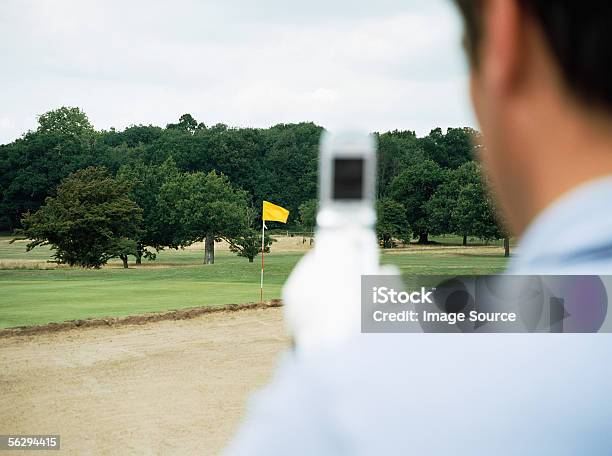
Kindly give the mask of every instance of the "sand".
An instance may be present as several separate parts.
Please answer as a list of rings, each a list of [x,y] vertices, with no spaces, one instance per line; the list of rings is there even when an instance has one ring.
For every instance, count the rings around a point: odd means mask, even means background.
[[[0,338],[0,390],[2,394],[2,410],[0,414],[0,434],[61,434],[61,451],[52,454],[216,454],[229,442],[243,415],[248,396],[270,379],[280,353],[290,343],[283,326],[281,307],[206,314],[187,320],[160,321],[137,325],[77,328],[60,332]]]

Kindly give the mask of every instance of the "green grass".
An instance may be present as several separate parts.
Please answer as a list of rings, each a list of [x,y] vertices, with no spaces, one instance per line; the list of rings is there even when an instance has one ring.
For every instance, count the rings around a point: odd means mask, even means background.
[[[41,265],[50,257],[50,251],[42,247],[26,254],[24,243],[8,244],[8,238],[0,236],[0,269],[0,289],[0,327],[7,327],[100,317],[121,316],[199,306],[259,301],[259,282],[260,266],[257,260],[253,263],[226,252],[218,252],[215,265],[201,265],[202,252],[190,250],[161,252],[156,262],[147,262],[141,267],[123,270],[117,261],[100,270],[87,270],[72,268],[42,269]],[[420,251],[411,248],[382,254],[383,263],[396,264],[404,275],[427,274],[478,274],[502,272],[506,262],[500,249],[464,248],[446,248],[441,246],[430,251]],[[266,259],[266,299],[280,297],[282,285],[302,253],[278,253],[272,252]]]

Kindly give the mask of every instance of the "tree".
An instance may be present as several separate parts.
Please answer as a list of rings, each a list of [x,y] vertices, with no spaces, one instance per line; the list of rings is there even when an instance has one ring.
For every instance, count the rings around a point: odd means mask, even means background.
[[[254,260],[254,257],[261,252],[261,232],[252,228],[246,228],[243,232],[236,236],[226,238],[229,245],[230,250],[239,256],[247,258],[251,264]],[[277,240],[266,234],[264,236],[264,252],[269,254],[271,244]]]
[[[496,238],[497,225],[489,206],[481,184],[480,182],[469,182],[460,188],[455,205],[451,213],[451,225],[456,233],[463,236],[463,245],[467,245],[467,236],[473,235],[486,240]]]
[[[377,219],[376,230],[377,236],[383,248],[389,248],[394,247],[394,238],[410,239],[408,224],[406,218],[406,210],[404,206],[396,201],[387,198],[378,201],[377,206]]]
[[[481,171],[477,163],[471,161],[465,163],[458,168],[445,170],[445,180],[438,188],[427,204],[429,220],[435,234],[443,234],[454,233],[463,237],[463,245],[467,245],[467,236],[472,235],[487,237],[491,224],[495,225],[495,221],[488,218],[489,214],[485,192],[482,184]]]
[[[181,173],[161,186],[159,198],[160,217],[173,234],[172,244],[179,246],[186,246],[198,241],[205,240],[205,264],[214,264],[214,241],[223,238],[240,236],[247,226],[248,196],[245,191],[232,185],[227,177],[212,170],[208,175],[200,172],[192,173]]]
[[[36,131],[27,132],[23,137],[0,149],[0,209],[4,215],[9,229],[18,228],[23,214],[38,210],[48,196],[53,196],[56,188],[62,179],[79,169],[96,164],[96,158],[93,153],[93,147],[97,136],[85,114],[78,108],[61,107],[59,109],[42,114],[38,119],[39,125]]]
[[[473,154],[473,147],[472,143],[475,131],[469,128],[448,128],[445,135],[439,127],[430,132],[428,136],[420,139],[419,141],[427,157],[439,164],[441,167],[455,169],[463,164],[472,160]]]
[[[316,224],[317,200],[313,198],[306,201],[299,206],[299,225],[304,231],[313,232]]]
[[[130,147],[135,147],[139,145],[148,145],[152,143],[163,134],[163,129],[159,127],[151,125],[133,125],[126,128],[120,135],[121,141]]]
[[[246,213],[246,225],[239,233],[232,236],[225,236],[223,237],[229,245],[230,251],[237,253],[238,256],[247,258],[252,263],[254,259],[262,250],[261,231],[255,227],[255,223],[262,220],[257,217],[257,211],[252,207],[248,207]],[[265,254],[270,252],[270,245],[277,241],[265,233],[263,246]]]
[[[460,189],[460,183],[456,177],[456,173],[451,170],[443,170],[441,183],[430,198],[425,204],[425,209],[431,234],[438,235],[454,233],[454,228],[451,217],[452,211]]]
[[[138,236],[143,211],[129,198],[130,185],[126,180],[112,178],[104,167],[89,167],[69,175],[57,188],[57,196],[47,198],[44,205],[34,214],[26,214],[23,220],[23,234],[32,241],[26,246],[28,251],[40,245],[50,245],[55,252],[54,257],[59,263],[90,268],[99,268],[112,258],[121,257],[127,268],[127,255],[136,253],[136,244],[134,240]]]
[[[160,214],[159,197],[161,187],[167,182],[177,178],[179,172],[172,158],[168,158],[162,165],[148,164],[140,161],[130,165],[123,166],[118,173],[118,177],[129,181],[131,185],[130,197],[143,210],[142,219],[142,224],[138,239],[136,239],[136,264],[141,264],[143,256],[155,260],[156,254],[146,248],[151,246],[156,252],[166,247],[177,248],[178,244],[171,229],[164,221]]]
[[[266,194],[255,195],[257,200],[268,199],[274,201],[283,201],[283,205],[293,214],[298,214],[299,204],[316,197],[317,179],[318,149],[322,128],[312,123],[301,123],[292,125],[284,124],[277,125],[267,130],[267,151],[260,177],[262,184],[259,188],[266,191]]]
[[[169,129],[173,129],[180,130],[186,132],[193,135],[198,128],[198,122],[194,119],[192,115],[187,113],[182,115],[179,119],[179,122],[175,124],[168,124],[166,128]]]
[[[401,171],[406,166],[413,161],[415,156],[424,157],[420,144],[417,139],[416,134],[412,131],[396,131],[378,134],[377,185],[378,189],[377,193],[378,199],[383,198],[388,196],[389,186],[392,181]]]
[[[215,168],[212,159],[211,145],[209,141],[210,132],[199,130],[193,134],[186,130],[179,128],[168,128],[157,138],[152,143],[147,146],[146,162],[161,164],[171,156],[176,163],[177,167],[182,171],[197,171],[208,172]]]
[[[406,209],[406,219],[413,233],[419,236],[419,243],[423,244],[428,242],[428,234],[433,229],[427,216],[427,203],[443,180],[444,176],[443,170],[433,161],[429,159],[423,159],[417,156],[414,161],[405,168],[398,176],[394,178],[390,185],[389,194],[392,199],[403,204]]]
[[[437,189],[426,205],[430,226],[433,234],[442,234],[453,233],[463,237],[463,245],[467,245],[467,238],[471,235],[487,240],[499,238],[499,229],[492,203],[492,200],[483,181],[484,177],[480,165],[473,161],[465,163],[456,169],[445,170],[445,178],[443,182]]]
[[[510,256],[510,232],[507,227],[507,223],[503,216],[503,215],[491,193],[487,191],[486,196],[487,204],[491,219],[495,222],[491,231],[493,239],[503,239],[504,254],[505,258]],[[485,188],[490,188],[490,185],[485,174],[482,176]]]
[[[77,137],[81,137],[87,134],[94,134],[94,129],[87,116],[79,107],[61,107],[38,116],[38,121],[39,125],[37,129],[38,133],[55,133],[67,136]]]
[[[225,175],[231,183],[247,192],[247,204],[260,204],[263,199],[281,201],[292,212],[287,228],[314,229],[318,147],[322,128],[312,123],[281,124],[268,128],[232,128],[221,123],[208,127],[187,113],[165,128],[149,125],[132,125],[121,131],[114,130],[96,132],[84,113],[79,108],[61,107],[39,116],[37,129],[6,145],[0,145],[0,230],[19,228],[24,213],[37,211],[48,196],[53,197],[58,184],[70,173],[89,166],[105,166],[112,175],[124,176],[135,184],[131,195],[144,210],[143,230],[156,229],[157,233],[145,233],[139,243],[139,252],[147,244],[153,248],[184,245],[188,235],[183,225],[153,211],[157,190],[167,182],[157,174],[168,159],[173,160],[177,173],[215,173]],[[468,189],[461,190],[466,183],[457,179],[455,172],[463,173],[472,165],[472,148],[484,148],[479,133],[469,128],[437,128],[421,139],[411,130],[379,133],[377,195],[378,200],[390,198],[404,205],[410,230],[424,244],[430,234],[460,233],[467,240],[466,230],[474,234],[473,214],[480,212],[472,204],[482,204],[482,198],[471,201]],[[467,179],[476,186],[470,191],[479,195],[478,182]],[[176,208],[168,207],[168,214],[176,213]],[[453,208],[460,200],[462,209]]]

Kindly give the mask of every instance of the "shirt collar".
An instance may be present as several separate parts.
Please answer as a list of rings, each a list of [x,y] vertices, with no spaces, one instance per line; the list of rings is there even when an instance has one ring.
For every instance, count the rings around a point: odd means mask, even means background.
[[[581,252],[587,251],[612,244],[612,175],[587,182],[567,192],[546,208],[534,219],[520,239],[516,254],[511,263],[510,272],[530,269],[538,265],[558,261],[562,258],[568,258]]]

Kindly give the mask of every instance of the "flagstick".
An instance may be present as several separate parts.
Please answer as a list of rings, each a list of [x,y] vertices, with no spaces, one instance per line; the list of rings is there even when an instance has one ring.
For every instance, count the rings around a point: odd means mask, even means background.
[[[261,267],[260,288],[260,302],[264,303],[263,302],[263,291],[264,269],[264,240],[265,232],[264,234],[265,226],[265,219],[264,221],[262,217],[262,239],[261,258],[262,262],[261,263]]]

